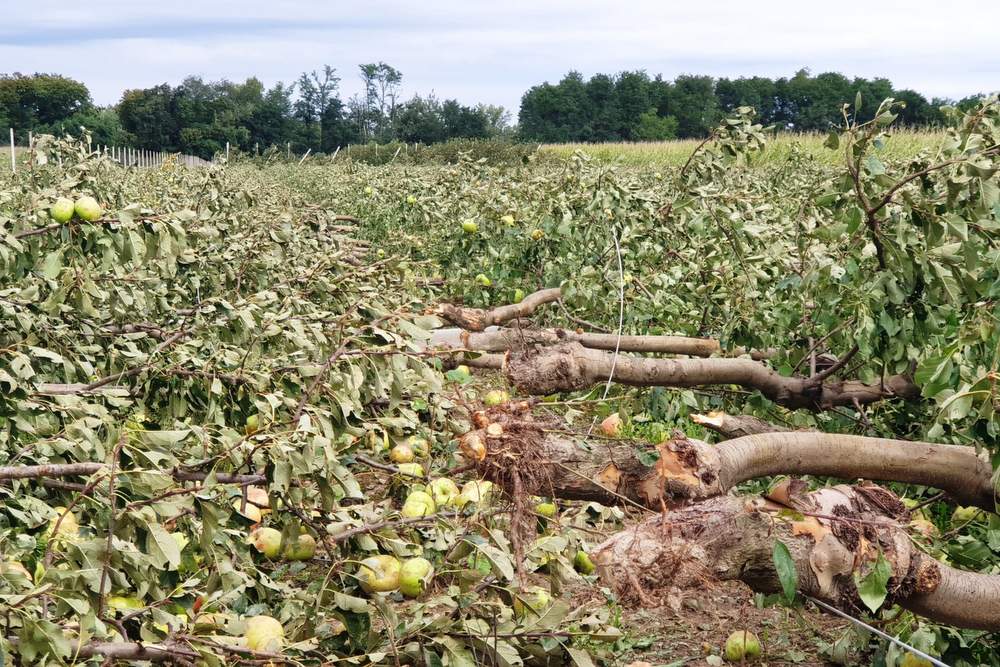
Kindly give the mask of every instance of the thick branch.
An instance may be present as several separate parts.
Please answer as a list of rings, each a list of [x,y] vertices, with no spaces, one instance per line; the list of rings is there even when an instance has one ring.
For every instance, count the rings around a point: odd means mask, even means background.
[[[561,296],[561,291],[558,287],[538,291],[528,295],[519,303],[501,306],[490,310],[463,307],[450,304],[443,304],[438,307],[438,314],[448,321],[469,331],[482,331],[489,326],[502,324],[511,320],[529,316],[539,307],[559,300]]]
[[[603,441],[585,448],[567,437],[550,433],[544,434],[527,449],[520,444],[520,456],[513,462],[509,460],[511,448],[518,444],[506,436],[490,437],[485,430],[475,431],[487,448],[486,456],[479,464],[481,475],[503,485],[505,472],[512,465],[532,468],[544,487],[531,491],[568,499],[589,500],[612,506],[627,501],[658,511],[664,504],[673,505],[725,495],[743,481],[779,475],[817,475],[847,480],[864,479],[901,482],[939,488],[961,504],[996,512],[999,497],[992,487],[992,466],[971,447],[804,431],[764,433],[737,438],[714,445],[681,436],[665,442],[646,454],[632,442]],[[490,420],[501,423],[504,433],[522,434],[533,426],[530,416],[504,418],[491,413]],[[656,461],[646,466],[640,459]]]
[[[619,355],[616,361],[613,354],[584,347],[578,343],[568,343],[511,355],[505,368],[508,379],[521,391],[534,395],[545,395],[562,391],[582,390],[611,378],[618,383],[639,386],[694,387],[713,385],[736,385],[757,390],[772,401],[789,408],[807,408],[816,410],[870,403],[894,397],[919,399],[919,389],[909,378],[900,375],[887,377],[883,382],[870,384],[857,381],[837,381],[820,384],[811,383],[808,378],[782,376],[762,363],[748,359],[656,359]]]
[[[663,335],[624,335],[620,338],[614,334],[580,333],[560,328],[550,329],[502,329],[490,327],[483,331],[470,333],[462,329],[440,329],[433,332],[429,345],[434,348],[447,347],[469,349],[486,352],[500,352],[517,349],[526,345],[555,345],[567,342],[576,342],[587,348],[603,350],[614,350],[619,343],[618,349],[628,352],[673,354],[706,357],[722,353],[719,342],[713,339]]]

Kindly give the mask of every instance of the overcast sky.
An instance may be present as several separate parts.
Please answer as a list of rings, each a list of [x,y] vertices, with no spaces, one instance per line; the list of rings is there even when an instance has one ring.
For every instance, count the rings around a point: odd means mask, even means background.
[[[268,84],[295,79],[300,72],[330,64],[338,70],[345,99],[360,88],[356,64],[384,60],[404,73],[404,98],[416,92],[503,105],[516,114],[521,94],[533,84],[560,79],[571,68],[589,75],[639,68],[671,78],[684,72],[732,77],[744,75],[789,76],[801,67],[856,76],[888,76],[897,87],[913,88],[929,96],[955,97],[1000,89],[1000,0],[887,0],[842,4],[806,0],[768,1],[588,0],[403,0],[339,2],[328,0],[3,0],[4,20],[0,27],[0,72],[58,72],[85,82],[99,105],[117,102],[124,89],[179,82],[188,74],[237,80],[256,75]]]

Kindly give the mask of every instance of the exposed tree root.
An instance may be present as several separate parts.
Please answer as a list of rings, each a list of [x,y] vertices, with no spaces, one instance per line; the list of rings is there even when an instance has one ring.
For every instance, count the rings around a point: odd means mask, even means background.
[[[612,378],[615,382],[638,386],[691,387],[714,385],[735,385],[757,390],[773,401],[788,408],[828,409],[837,406],[857,406],[895,397],[919,399],[919,388],[906,376],[896,375],[885,378],[882,382],[869,384],[858,381],[817,381],[812,378],[784,377],[762,363],[745,358],[733,359],[716,358],[700,359],[659,359],[619,355],[584,347],[572,342],[528,350],[509,355],[505,368],[506,377],[520,390],[533,396],[585,389]]]
[[[771,552],[777,539],[787,545],[797,572],[799,590],[854,614],[864,609],[855,585],[855,574],[865,577],[880,557],[888,563],[891,573],[887,586],[886,606],[895,603],[942,623],[985,630],[1000,630],[1000,576],[965,573],[942,564],[917,550],[901,525],[909,516],[901,502],[890,491],[874,486],[839,486],[806,493],[804,483],[789,480],[774,490],[768,499],[742,499],[731,496],[720,496],[650,518],[609,538],[593,552],[601,577],[625,599],[642,600],[701,594],[710,580],[742,580],[755,590],[770,593],[782,590]]]
[[[509,447],[506,434],[515,428],[513,422],[534,423],[526,407],[515,412],[491,411],[478,429],[463,437],[463,442],[474,437],[485,443],[484,457],[477,461],[481,474],[509,489],[501,472],[516,466],[531,468],[536,478],[545,480],[546,488],[526,488],[526,492],[544,494],[569,499],[590,500],[609,505],[632,503],[657,511],[664,507],[725,495],[737,484],[751,479],[785,474],[827,476],[845,480],[864,479],[910,483],[940,488],[958,503],[996,512],[999,496],[993,488],[991,464],[971,447],[906,441],[807,431],[762,433],[733,439],[714,445],[680,435],[655,447],[636,447],[635,443],[610,441],[578,442],[564,435],[543,431],[536,423],[531,429],[517,426],[520,440],[516,448]],[[486,434],[487,422],[502,422],[504,434],[493,438]],[[641,459],[657,461],[647,467]]]

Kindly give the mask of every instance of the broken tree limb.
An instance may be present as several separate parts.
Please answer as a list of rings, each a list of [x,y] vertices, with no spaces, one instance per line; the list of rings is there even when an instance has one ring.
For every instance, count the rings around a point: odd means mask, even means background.
[[[749,415],[730,415],[724,412],[714,411],[704,415],[698,414],[691,415],[691,420],[695,423],[703,426],[729,439],[758,434],[791,431],[792,429],[783,428]]]
[[[96,462],[85,462],[81,463],[55,464],[15,466],[6,466],[0,467],[0,480],[21,479],[35,479],[56,478],[78,476],[89,476],[108,468],[107,464]],[[218,472],[213,474],[216,483],[231,484],[256,484],[267,483],[266,475],[250,474],[234,474]],[[167,471],[159,471],[172,477],[177,481],[203,481],[209,477],[209,473],[188,471],[175,468]]]
[[[725,495],[735,486],[747,480],[780,475],[815,475],[847,480],[864,479],[907,483],[939,488],[958,503],[996,512],[1000,497],[992,484],[992,466],[971,447],[807,431],[762,433],[724,441],[714,446],[682,435],[644,450],[633,442],[599,441],[584,445],[569,437],[546,431],[547,424],[535,422],[527,409],[495,408],[486,412],[482,423],[499,423],[504,434],[491,437],[485,428],[469,432],[462,440],[476,436],[485,444],[485,456],[476,462],[481,475],[504,486],[511,468],[531,469],[537,484],[531,493],[615,505],[630,502],[657,511],[664,507]],[[643,460],[656,462],[646,466]]]
[[[713,339],[663,335],[624,335],[619,338],[616,334],[582,333],[560,328],[538,329],[500,328],[492,326],[471,332],[462,329],[441,329],[433,331],[429,346],[436,348],[451,347],[487,352],[504,352],[518,349],[527,345],[556,345],[567,342],[576,342],[587,348],[612,351],[616,349],[627,352],[672,354],[705,357],[723,353],[719,342]]]
[[[551,288],[537,291],[524,297],[519,303],[502,306],[488,310],[458,306],[451,304],[441,304],[436,311],[444,319],[468,331],[482,331],[489,326],[502,324],[511,320],[529,316],[540,306],[557,301],[561,298],[561,288]]]
[[[882,557],[891,570],[885,606],[898,604],[935,621],[981,630],[1000,630],[1000,576],[965,573],[940,563],[917,550],[904,528],[909,513],[895,495],[881,487],[843,485],[806,493],[804,483],[790,479],[767,499],[720,496],[649,518],[610,537],[592,553],[602,579],[616,590],[622,599],[663,600],[677,604],[691,588],[701,592],[715,580],[741,580],[758,592],[773,593],[783,590],[772,556],[776,540],[787,546],[798,576],[798,590],[853,614],[865,609],[855,586],[855,575],[865,576]]]
[[[508,378],[519,390],[532,395],[546,395],[563,391],[582,390],[611,379],[618,383],[637,386],[692,387],[715,385],[734,385],[757,390],[775,403],[792,409],[803,408],[822,410],[838,406],[856,406],[896,397],[915,400],[920,397],[919,388],[906,376],[896,375],[885,378],[882,382],[870,384],[854,380],[838,380],[815,383],[809,378],[782,376],[763,363],[745,358],[659,359],[612,354],[587,348],[578,343],[571,342],[558,345],[525,350],[509,356],[505,371]]]

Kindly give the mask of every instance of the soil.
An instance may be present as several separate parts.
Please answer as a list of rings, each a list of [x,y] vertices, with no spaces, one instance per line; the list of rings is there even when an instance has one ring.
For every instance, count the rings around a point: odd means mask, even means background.
[[[731,632],[744,629],[754,633],[760,638],[764,655],[757,665],[782,665],[813,666],[834,664],[822,658],[822,647],[835,641],[849,630],[848,623],[809,607],[794,610],[778,606],[757,608],[752,591],[742,582],[730,581],[713,583],[711,588],[683,600],[678,611],[669,607],[651,608],[629,608],[623,610],[623,628],[629,635],[630,648],[618,656],[615,665],[623,666],[645,662],[654,667],[677,666],[691,667],[717,664],[726,640]]]

